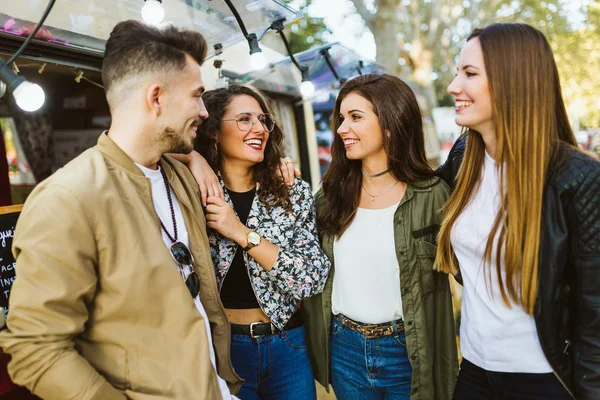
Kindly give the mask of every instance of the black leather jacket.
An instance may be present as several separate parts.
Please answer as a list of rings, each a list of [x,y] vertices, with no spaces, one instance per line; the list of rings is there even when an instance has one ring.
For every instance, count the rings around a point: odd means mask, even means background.
[[[564,146],[559,152],[548,175],[544,196],[538,292],[534,314],[539,339],[545,355],[556,375],[574,398],[581,400],[600,400],[600,162],[571,147]],[[452,187],[466,147],[467,136],[462,136],[454,145],[445,164],[438,169],[437,174]]]

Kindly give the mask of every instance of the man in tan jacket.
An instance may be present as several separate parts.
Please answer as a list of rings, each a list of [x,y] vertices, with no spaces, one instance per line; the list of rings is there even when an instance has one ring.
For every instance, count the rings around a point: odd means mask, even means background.
[[[133,21],[125,21],[115,27],[107,43],[102,75],[112,116],[111,129],[99,138],[97,146],[88,150],[38,186],[28,199],[17,225],[13,248],[16,258],[17,277],[12,288],[7,330],[0,332],[0,346],[13,357],[8,370],[13,380],[44,399],[153,399],[230,399],[242,383],[231,367],[229,352],[230,328],[218,293],[197,186],[187,168],[164,153],[186,153],[192,150],[197,126],[208,116],[200,95],[205,90],[199,70],[208,50],[202,34],[169,27],[161,30]]]

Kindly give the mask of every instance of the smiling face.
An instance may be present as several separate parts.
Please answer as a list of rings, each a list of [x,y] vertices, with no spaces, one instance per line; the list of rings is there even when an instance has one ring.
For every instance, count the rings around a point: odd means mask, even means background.
[[[383,142],[382,132],[378,118],[373,109],[373,105],[366,99],[357,93],[353,91],[343,99],[340,106],[340,125],[337,131],[343,141],[348,159],[355,160],[363,160],[370,157],[386,157]]]
[[[258,115],[265,113],[256,99],[248,95],[238,95],[233,97],[228,105],[221,121],[220,130],[217,135],[217,140],[223,163],[231,164],[233,163],[251,166],[263,161],[265,150],[269,137],[269,133],[260,121],[256,121],[250,130],[240,129],[240,126],[252,125]],[[236,122],[236,117],[240,122]]]
[[[484,61],[483,53],[479,39],[476,37],[468,41],[463,48],[460,55],[458,69],[456,76],[448,88],[448,92],[455,96],[455,104],[456,114],[455,121],[458,125],[470,128],[484,134],[489,132],[493,132],[493,116],[492,103]]]
[[[204,91],[204,85],[202,79],[199,64],[191,57],[186,54],[186,67],[178,74],[177,79],[170,83],[161,99],[161,114],[157,121],[158,129],[158,140],[165,152],[186,154],[192,151],[197,127],[209,116],[201,96]]]

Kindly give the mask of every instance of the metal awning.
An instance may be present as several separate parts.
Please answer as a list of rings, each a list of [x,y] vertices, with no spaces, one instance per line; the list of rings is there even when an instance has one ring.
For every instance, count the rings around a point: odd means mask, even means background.
[[[339,77],[346,80],[361,74],[370,73],[382,73],[386,71],[383,67],[370,60],[366,60],[352,50],[338,43],[333,43],[314,48],[294,55],[301,65],[309,67],[309,77],[315,87],[315,97],[322,97],[330,92],[339,88],[340,83],[328,66],[322,51],[328,51],[333,66]],[[297,68],[292,65],[290,58],[286,57],[280,61],[271,65],[260,71],[253,71],[243,75],[239,75],[224,73],[235,78],[238,82],[251,82],[262,89],[274,91],[283,91],[300,95],[298,83],[291,72]]]
[[[43,27],[38,33],[35,42],[45,42],[88,54],[103,54],[105,43],[114,26],[121,21],[131,19],[141,20],[141,11],[145,0],[61,0],[56,2]],[[245,39],[233,15],[225,2],[221,0],[162,0],[165,13],[165,22],[170,22],[178,26],[195,29],[204,35],[209,45],[209,57],[214,54],[213,46],[220,42],[224,48]],[[289,24],[303,15],[279,0],[231,0],[243,19],[249,33],[255,33],[260,40],[273,21],[284,18]],[[38,21],[49,0],[29,0],[27,1],[12,1],[8,4],[0,5],[0,34],[23,38],[28,35]]]

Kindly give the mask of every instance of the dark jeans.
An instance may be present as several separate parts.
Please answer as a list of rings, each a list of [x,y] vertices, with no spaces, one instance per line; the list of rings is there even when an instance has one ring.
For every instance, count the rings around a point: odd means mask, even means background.
[[[406,340],[404,331],[395,331],[393,335],[367,339],[364,335],[343,325],[340,314],[333,317],[331,332],[332,337],[331,352],[331,376],[333,389],[338,400],[409,400],[411,391],[412,367],[409,361],[406,346]]]
[[[454,400],[571,400],[570,396],[558,379],[553,373],[517,373],[493,372],[482,369],[467,360],[463,359],[453,397]]]
[[[231,359],[235,372],[246,381],[237,395],[241,400],[316,400],[316,389],[306,343],[304,327],[299,327],[291,330],[254,339],[247,335],[232,335]]]

